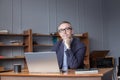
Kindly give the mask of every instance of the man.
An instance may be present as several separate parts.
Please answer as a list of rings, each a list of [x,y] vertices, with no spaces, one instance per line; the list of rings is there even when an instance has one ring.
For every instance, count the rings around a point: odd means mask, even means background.
[[[58,61],[59,65],[59,68],[63,70],[63,71],[67,71],[69,69],[74,69],[83,68],[84,64],[83,64],[85,52],[86,48],[85,50],[85,45],[81,42],[80,41],[78,38],[73,38],[73,30],[70,22],[66,21],[64,21],[59,25],[58,30],[58,32],[59,34],[62,39],[63,40],[61,40],[54,45],[53,50],[54,51],[56,51]]]

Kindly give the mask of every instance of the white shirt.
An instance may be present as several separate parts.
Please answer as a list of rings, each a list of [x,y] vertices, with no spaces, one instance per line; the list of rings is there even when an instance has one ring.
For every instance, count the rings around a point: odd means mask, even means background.
[[[65,45],[64,46],[64,51],[63,64],[62,69],[63,71],[67,71],[68,70],[67,59],[66,52],[65,52],[67,49]]]

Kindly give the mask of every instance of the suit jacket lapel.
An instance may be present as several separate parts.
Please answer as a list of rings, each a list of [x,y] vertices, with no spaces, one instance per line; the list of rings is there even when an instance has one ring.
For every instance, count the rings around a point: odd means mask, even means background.
[[[63,62],[64,50],[64,44],[61,42],[59,49],[60,50],[59,53],[59,59],[60,61],[59,60],[60,64],[61,69],[62,67]],[[61,62],[61,60],[62,60],[62,61]]]

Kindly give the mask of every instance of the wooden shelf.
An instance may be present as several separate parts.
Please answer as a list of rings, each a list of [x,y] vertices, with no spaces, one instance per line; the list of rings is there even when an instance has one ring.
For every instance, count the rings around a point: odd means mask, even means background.
[[[58,35],[54,35],[46,34],[34,33],[33,32],[33,36],[37,36],[35,37],[39,36],[43,37],[41,36],[46,37],[53,37],[51,36],[61,37]]]
[[[48,47],[52,47],[54,45],[52,44],[36,44],[32,46],[36,47],[39,46]]]
[[[53,36],[60,37],[59,35],[54,35],[46,34],[34,33],[33,32],[33,36],[39,36],[43,37],[41,36],[45,37],[49,37]],[[77,37],[82,37],[80,38],[84,37],[83,38],[87,36],[86,34],[75,34],[72,36]]]
[[[15,59],[24,59],[26,57],[22,56],[18,56],[20,57],[6,57],[0,58],[0,60],[4,60]]]
[[[9,63],[5,63],[5,60],[12,61],[10,60],[14,60],[17,62],[15,63],[20,63],[16,61],[17,60],[21,59],[19,60],[25,60],[25,57],[23,56],[17,56],[9,57],[9,52],[10,51],[6,52],[8,51],[5,51],[4,50],[6,50],[6,47],[9,48],[8,50],[12,49],[10,50],[12,50],[11,54],[15,53],[14,50],[17,51],[15,49],[17,48],[18,51],[21,50],[21,46],[24,52],[30,52],[32,49],[32,44],[31,46],[32,42],[32,34],[31,36],[32,32],[30,31],[32,31],[30,28],[29,30],[25,30],[22,34],[9,33],[5,34],[0,34],[0,38],[1,40],[0,45],[0,49],[3,49],[0,54],[1,55],[5,53],[6,56],[1,56],[0,59],[1,62],[0,63],[7,64],[8,65],[3,65],[1,64],[1,66],[6,67],[10,67],[8,66],[14,63],[9,62],[11,63],[7,62]],[[16,42],[9,42],[12,40],[16,39],[15,40],[17,39],[19,41],[15,43]],[[16,55],[20,55],[18,54],[20,53],[16,54]],[[21,42],[19,42],[20,39]],[[20,50],[19,48],[20,46]],[[25,65],[25,62],[24,63]]]
[[[28,45],[11,45],[13,44],[9,45],[3,45],[5,44],[1,45],[0,46],[1,47],[26,47]]]
[[[41,44],[43,43],[39,44],[35,44],[34,46],[33,41],[33,37],[49,37],[47,38],[51,37],[55,37],[54,36],[58,38],[59,41],[61,39],[59,35],[58,34],[54,35],[48,34],[32,33],[32,29],[28,29],[30,30],[26,30],[22,33],[24,34],[0,34],[0,37],[8,36],[9,38],[9,36],[12,37],[23,37],[23,41],[24,45],[17,45],[13,44],[15,45],[11,44],[7,45],[9,44],[2,44],[1,42],[0,47],[24,47],[24,52],[33,52],[34,50],[33,51],[34,47],[52,47],[53,46],[52,42],[51,44],[47,43],[49,44],[45,43],[47,44]],[[88,33],[85,33],[81,34],[76,34],[72,36],[77,37],[86,45],[86,50],[84,62],[86,68],[89,68],[90,67],[89,62],[89,42]],[[18,59],[24,59],[24,55],[23,57],[12,57],[0,58],[0,60],[6,60],[15,59],[13,60]]]
[[[0,36],[30,36],[27,34],[0,34]]]

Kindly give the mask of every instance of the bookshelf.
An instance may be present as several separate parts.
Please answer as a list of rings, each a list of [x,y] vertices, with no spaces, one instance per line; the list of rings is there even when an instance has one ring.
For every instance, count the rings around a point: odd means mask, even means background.
[[[24,67],[24,58],[25,60],[24,56],[24,52],[28,52],[31,51],[31,47],[30,44],[32,39],[30,37],[31,30],[27,30],[25,31],[21,34],[6,33],[4,33],[0,34],[0,67],[4,68],[1,70],[4,71],[9,69],[13,69],[13,64],[18,63],[20,63],[21,64],[22,62]]]
[[[43,47],[45,50],[46,48],[50,49],[53,45],[54,44],[52,40],[52,37],[57,37],[58,41],[59,40],[61,39],[59,35],[57,34],[58,35],[44,34],[36,33],[32,33],[32,29],[28,29],[30,30],[26,30],[22,32],[24,33],[20,34],[9,34],[11,33],[5,34],[0,34],[0,56],[3,56],[2,58],[0,57],[0,68],[1,66],[3,67],[7,67],[11,66],[11,69],[13,65],[16,60],[16,63],[20,61],[23,61],[24,68],[27,68],[26,63],[24,56],[24,52],[34,52],[35,47],[36,48]],[[86,46],[86,51],[84,60],[85,68],[89,68],[90,67],[89,60],[89,41],[88,34],[87,32],[85,33],[79,34],[75,34],[74,37],[78,37]],[[22,44],[18,44],[14,43],[12,44],[8,43],[11,39],[14,40],[14,39],[21,40],[22,42]],[[37,43],[37,41],[41,43],[35,44],[34,43],[35,40]],[[34,40],[34,38],[38,38],[36,39]],[[17,51],[18,49],[18,53]]]
[[[86,45],[86,53],[85,53],[85,57],[84,57],[84,65],[85,65],[85,68],[90,68],[90,63],[89,63],[89,38],[88,38],[88,32],[85,33],[82,33],[82,34],[75,34],[73,35],[74,37],[78,37]],[[57,34],[56,35],[51,35],[51,34],[40,34],[40,33],[35,33],[33,34],[33,37],[42,37],[43,38],[44,37],[47,37],[46,39],[44,39],[44,41],[47,40],[47,38],[50,38],[50,37],[52,38],[52,37],[57,37],[59,41],[61,39],[60,36]],[[50,43],[42,43],[42,44],[37,43],[37,44],[33,44],[33,47],[52,47],[53,46],[53,42],[52,41],[50,41]],[[52,40],[51,38],[50,40]],[[39,38],[37,39],[38,40]],[[33,50],[33,51],[35,51]],[[41,38],[40,38],[41,39]],[[34,40],[35,41],[35,40]],[[37,41],[36,42],[37,42]]]

